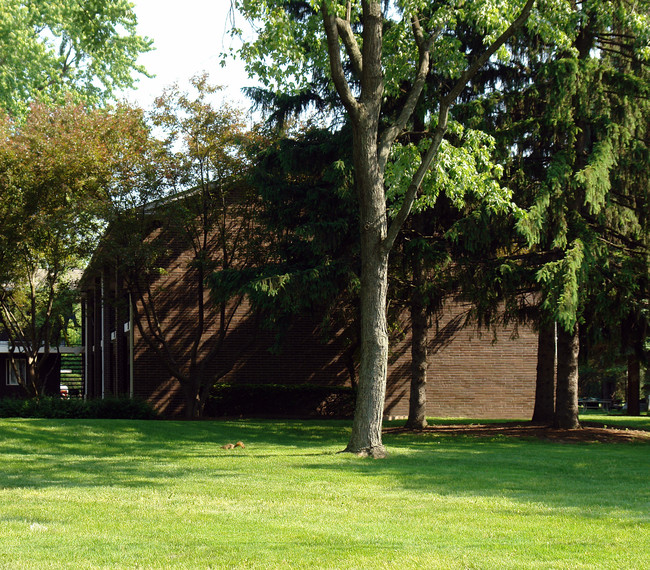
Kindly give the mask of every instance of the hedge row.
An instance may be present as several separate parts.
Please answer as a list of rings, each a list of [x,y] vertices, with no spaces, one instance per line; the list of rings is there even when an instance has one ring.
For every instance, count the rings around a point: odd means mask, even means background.
[[[0,417],[43,418],[87,418],[110,419],[155,419],[159,416],[150,404],[141,400],[124,398],[112,398],[85,400],[78,398],[65,399],[56,397],[43,397],[38,400],[32,399],[25,400],[8,398],[0,399]]]
[[[351,388],[307,385],[249,384],[219,384],[214,387],[205,409],[205,416],[210,417],[236,416],[251,417],[255,416],[276,417],[351,417],[354,411],[355,395]],[[18,399],[10,398],[0,399],[0,417],[43,418],[155,419],[159,416],[149,403],[141,400],[125,398],[112,398],[85,400],[78,398],[43,397],[39,399]]]
[[[231,416],[298,417],[349,417],[353,414],[355,399],[354,391],[348,387],[317,386],[305,384],[297,385],[257,384],[216,384],[206,405],[205,415],[209,417]]]

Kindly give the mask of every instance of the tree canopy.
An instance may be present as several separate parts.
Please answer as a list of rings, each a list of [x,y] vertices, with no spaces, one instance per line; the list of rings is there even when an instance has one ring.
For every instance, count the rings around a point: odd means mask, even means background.
[[[147,148],[148,133],[141,113],[125,107],[112,110],[89,110],[70,101],[61,107],[33,104],[22,121],[4,115],[0,120],[0,204],[3,220],[0,235],[0,322],[9,338],[10,348],[27,356],[27,377],[20,380],[29,394],[39,396],[43,388],[39,370],[42,361],[36,357],[41,349],[46,353],[63,339],[55,324],[71,313],[72,293],[81,269],[91,256],[97,244],[110,204],[131,191],[142,167],[140,158]]]
[[[608,81],[635,81],[623,63],[648,59],[648,6],[595,0],[577,4],[563,0],[493,3],[421,2],[417,1],[258,0],[232,3],[256,26],[258,37],[245,43],[240,53],[252,73],[285,104],[280,114],[284,115],[290,102],[299,110],[307,103],[328,104],[329,117],[346,116],[353,132],[354,172],[360,211],[361,254],[362,352],[358,406],[348,450],[381,455],[383,447],[377,429],[382,414],[386,347],[386,301],[387,259],[398,232],[417,203],[416,198],[432,178],[442,183],[462,160],[452,154],[452,164],[445,163],[446,137],[452,134],[456,100],[470,101],[480,88],[484,90],[486,105],[502,116],[510,109],[498,101],[501,86],[518,84],[542,115],[523,119],[514,129],[524,137],[506,142],[505,160],[516,154],[522,163],[536,163],[537,173],[517,187],[525,189],[525,196],[516,196],[522,208],[518,227],[536,257],[536,285],[544,290],[543,308],[571,332],[573,340],[564,344],[575,355],[577,323],[592,270],[603,260],[603,220],[615,216],[607,198],[616,162],[614,155],[628,143],[630,130],[614,117],[619,106],[611,97],[622,86]],[[501,196],[495,184],[485,197],[495,205]],[[394,212],[387,200],[401,188]],[[499,270],[510,270],[518,263],[509,259]],[[501,71],[515,77],[493,73],[502,61]],[[318,99],[307,95],[320,88]]]
[[[74,93],[86,102],[94,104],[104,102],[112,98],[119,89],[130,87],[134,84],[133,72],[145,74],[144,68],[137,63],[137,56],[152,49],[152,41],[137,35],[133,5],[127,0],[97,0],[82,2],[78,0],[60,0],[53,2],[46,0],[2,0],[0,12],[0,108],[13,114],[24,114],[30,102],[37,100],[62,102],[66,93]]]

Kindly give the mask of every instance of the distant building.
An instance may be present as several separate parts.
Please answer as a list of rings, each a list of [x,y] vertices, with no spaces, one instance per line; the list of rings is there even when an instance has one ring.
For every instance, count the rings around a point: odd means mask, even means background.
[[[13,353],[10,349],[10,343],[6,340],[0,340],[0,398],[7,397],[21,398],[26,395],[16,376],[16,369],[24,378],[26,367],[26,360],[18,348]],[[52,396],[60,394],[60,385],[61,361],[60,354],[54,349],[49,355],[41,357],[46,359],[41,369],[45,375],[45,393]],[[13,360],[15,363],[15,368],[12,364]]]

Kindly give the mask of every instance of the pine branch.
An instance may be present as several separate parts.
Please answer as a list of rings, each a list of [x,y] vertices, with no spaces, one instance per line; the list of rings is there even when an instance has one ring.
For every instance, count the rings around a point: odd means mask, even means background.
[[[631,253],[645,255],[648,253],[648,247],[642,241],[631,238],[621,233],[610,227],[605,226],[592,218],[587,218],[586,220],[590,227],[596,231],[599,239],[604,242],[610,245],[625,249]],[[618,245],[601,237],[607,235],[619,241]]]

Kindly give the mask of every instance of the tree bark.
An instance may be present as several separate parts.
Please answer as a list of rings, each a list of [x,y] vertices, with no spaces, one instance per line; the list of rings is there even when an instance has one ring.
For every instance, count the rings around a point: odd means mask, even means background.
[[[387,229],[386,207],[382,173],[378,167],[376,150],[377,116],[368,118],[368,124],[362,124],[354,129],[354,158],[360,209],[362,270],[361,275],[361,353],[358,390],[352,432],[346,451],[374,457],[385,457],[386,451],[382,442],[382,429],[387,373],[388,347],[387,320],[386,316],[388,277],[388,252],[383,245]]]
[[[184,395],[185,403],[185,418],[188,420],[199,419],[201,410],[200,408],[199,393],[200,388],[197,384],[197,382],[191,379],[181,384],[182,391]]]
[[[27,390],[31,397],[33,397],[38,400],[43,396],[43,382],[38,372],[37,360],[39,356],[32,354],[27,354],[25,370],[26,377],[24,378]]]
[[[576,429],[580,427],[578,416],[578,369],[579,341],[578,326],[576,323],[571,331],[567,331],[559,325],[557,336],[557,371],[556,404],[554,423],[554,427],[562,429]]]
[[[362,308],[361,325],[362,329],[361,338],[362,346],[358,390],[352,432],[346,451],[378,458],[387,456],[382,441],[382,428],[387,374],[388,342],[386,315],[386,302],[388,258],[386,254],[380,253],[373,255],[366,255],[362,270],[361,303]]]
[[[540,324],[538,335],[537,367],[535,400],[534,411],[532,419],[533,423],[548,424],[552,424],[554,420],[555,410],[555,377],[556,355],[556,338],[555,323],[548,324]]]

